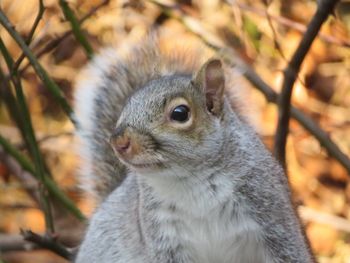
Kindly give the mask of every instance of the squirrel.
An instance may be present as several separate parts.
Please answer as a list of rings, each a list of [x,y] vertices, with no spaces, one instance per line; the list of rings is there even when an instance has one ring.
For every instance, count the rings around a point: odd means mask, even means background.
[[[203,63],[201,52],[188,52],[178,47],[173,50],[162,47],[159,40],[152,39],[124,48],[117,52],[111,49],[96,57],[85,72],[86,78],[80,81],[75,95],[77,118],[80,126],[79,133],[82,143],[81,152],[84,158],[82,168],[83,184],[97,199],[97,209],[92,217],[76,258],[77,263],[99,262],[114,263],[273,263],[300,263],[315,262],[299,220],[293,206],[287,178],[283,170],[263,144],[255,132],[228,99],[227,65],[219,58],[212,58]]]

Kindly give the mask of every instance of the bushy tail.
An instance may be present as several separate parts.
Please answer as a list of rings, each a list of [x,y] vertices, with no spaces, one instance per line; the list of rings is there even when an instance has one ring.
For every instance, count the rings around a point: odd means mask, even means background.
[[[136,89],[140,88],[153,79],[166,75],[177,73],[183,73],[190,74],[198,69],[207,56],[203,54],[204,49],[193,48],[189,45],[185,47],[181,44],[171,44],[169,40],[162,40],[158,37],[150,36],[135,44],[128,43],[116,49],[110,48],[105,50],[92,61],[82,73],[78,79],[75,97],[75,108],[78,125],[78,135],[80,139],[79,152],[82,158],[81,169],[81,185],[84,190],[93,196],[98,205],[106,196],[122,182],[126,175],[126,168],[115,156],[111,147],[108,142],[111,132],[115,126],[124,104],[127,99]]]

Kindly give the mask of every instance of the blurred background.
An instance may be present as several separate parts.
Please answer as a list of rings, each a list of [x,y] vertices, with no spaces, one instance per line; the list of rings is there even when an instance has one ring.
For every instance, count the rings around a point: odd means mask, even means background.
[[[73,106],[74,81],[80,70],[88,61],[92,50],[97,53],[101,47],[119,44],[145,34],[152,28],[160,28],[169,41],[184,41],[193,38],[234,49],[238,56],[255,70],[276,92],[280,91],[283,79],[283,71],[286,67],[317,7],[317,2],[309,0],[250,0],[223,1],[217,0],[137,1],[71,0],[67,1],[51,0],[43,1],[45,9],[30,42],[28,38],[39,10],[39,0],[0,0],[1,11],[7,16],[21,37],[25,39],[47,73],[62,91],[69,104]],[[350,263],[350,195],[349,172],[335,159],[330,156],[315,137],[304,129],[299,123],[292,119],[287,145],[288,174],[295,200],[313,250],[320,263]],[[338,5],[334,16],[327,20],[306,57],[294,87],[292,100],[294,105],[317,123],[349,158],[350,148],[350,0],[342,0]],[[41,80],[26,58],[17,66],[33,127],[45,168],[59,187],[80,209],[87,216],[91,213],[92,207],[89,200],[82,195],[77,185],[76,170],[79,161],[74,149],[74,127],[56,98]],[[23,243],[19,231],[29,229],[41,235],[46,231],[45,216],[39,207],[45,206],[33,196],[43,185],[20,168],[8,155],[4,148],[0,148],[0,228],[0,262],[68,262],[53,253]],[[6,89],[15,90],[10,81],[13,77],[6,64],[6,59],[0,55],[0,66],[2,74],[0,100],[0,134],[19,152],[26,156],[31,156],[18,124],[10,113],[13,102]],[[272,149],[277,121],[277,106],[267,102],[264,96],[242,77],[240,84],[247,94],[250,119],[267,146]],[[54,236],[67,247],[77,247],[84,228],[84,223],[65,209],[57,199],[50,198],[53,212]],[[0,36],[9,54],[15,62],[22,55],[22,50],[4,28],[0,26]],[[62,11],[66,2],[78,21],[90,47],[84,47],[84,40],[78,40],[72,32],[72,25]]]

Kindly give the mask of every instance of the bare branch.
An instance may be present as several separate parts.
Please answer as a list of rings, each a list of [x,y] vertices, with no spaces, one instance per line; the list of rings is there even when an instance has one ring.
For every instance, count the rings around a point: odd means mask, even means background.
[[[45,9],[43,2],[43,0],[39,0],[39,10],[29,34],[28,37],[25,42],[29,46],[31,42],[37,27],[39,24],[40,20],[41,20],[44,13]],[[14,63],[12,71],[17,71],[20,65],[25,57],[25,53],[23,51],[22,53],[15,63]]]
[[[0,8],[0,23],[6,30],[21,48],[29,60],[37,74],[49,90],[57,100],[60,104],[63,109],[74,124],[75,122],[73,116],[73,111],[72,109],[66,100],[60,89],[54,81],[50,77],[38,61],[30,49],[11,23]]]
[[[83,214],[80,211],[68,197],[60,190],[52,179],[45,175],[43,184],[44,183],[48,190],[53,196],[59,200],[64,207],[80,220],[84,220],[85,218]],[[0,134],[0,144],[6,152],[10,155],[20,164],[23,169],[31,174],[37,178],[39,178],[35,171],[30,162],[26,157],[19,152],[4,138]]]
[[[37,58],[41,58],[44,54],[48,53],[57,47],[59,44],[73,33],[71,29],[58,37],[52,40],[48,43],[41,49],[35,54]],[[101,2],[101,3],[94,7],[77,22],[81,25],[84,21],[85,21],[92,16],[101,8],[106,5],[111,1],[109,0],[105,0]],[[20,71],[20,73],[22,73],[28,69],[30,65],[30,63],[26,63]]]
[[[37,204],[40,204],[40,199],[38,193],[38,183],[32,176],[28,171],[24,170],[21,166],[15,159],[5,152],[3,148],[0,145],[0,161],[4,163],[11,173],[21,182],[23,182],[23,184],[33,186],[26,189],[29,194],[32,198]]]
[[[266,14],[266,11],[262,9],[257,8],[247,5],[243,3],[234,3],[241,9],[245,11],[251,12],[260,16],[266,16],[280,24],[296,30],[302,33],[305,33],[307,28],[304,24],[294,21],[285,17],[270,14]],[[345,39],[339,39],[334,36],[326,34],[322,32],[319,32],[318,35],[319,38],[326,42],[340,46],[349,48],[350,46],[350,41]]]
[[[333,11],[338,0],[320,0],[318,3],[318,7],[314,16],[309,24],[307,29],[298,47],[284,72],[284,79],[281,93],[278,100],[279,114],[277,129],[275,137],[274,153],[277,159],[279,160],[283,167],[286,167],[286,144],[289,127],[291,97],[294,83],[298,76],[298,73],[302,63],[321,27],[324,22]]]
[[[94,7],[77,22],[80,24],[81,24],[85,21],[90,17],[96,13],[100,8],[108,4],[109,4],[110,0],[103,0],[101,3]]]
[[[61,132],[56,134],[42,135],[40,138],[38,135],[37,142],[39,145],[46,142],[50,140],[57,139],[61,137],[66,137],[64,136],[71,137],[75,134],[72,132],[66,131],[68,132]],[[25,147],[26,146],[22,143],[18,144],[15,146],[20,150],[24,149]],[[1,81],[1,77],[0,79]]]
[[[3,253],[14,251],[29,251],[37,249],[41,249],[44,247],[39,246],[39,244],[24,240],[23,235],[17,234],[1,234],[0,232],[0,254]],[[72,259],[77,252],[77,247],[72,248],[68,248],[64,247],[64,249],[68,251],[69,254],[70,252],[70,258],[72,261]],[[62,244],[68,243],[71,242],[71,238],[60,237],[59,239]],[[56,253],[56,251],[53,252]]]
[[[311,134],[312,134],[327,151],[329,155],[336,159],[347,171],[350,177],[350,160],[340,149],[333,141],[326,132],[317,125],[313,120],[298,109],[292,106],[291,107],[291,116],[296,120]],[[243,69],[243,74],[252,85],[264,94],[265,98],[270,102],[277,103],[278,94],[251,68],[243,62],[238,62],[240,68]]]
[[[38,246],[30,242],[25,241],[23,240],[23,236],[19,235],[14,235],[0,234],[0,254],[3,253],[10,251],[28,251],[33,250],[38,248]]]
[[[9,114],[12,119],[16,124],[21,133],[22,137],[25,135],[21,132],[24,131],[23,125],[21,120],[21,116],[19,111],[17,105],[16,99],[12,91],[11,86],[9,82],[9,79],[6,79],[5,75],[1,67],[0,68],[0,93],[3,100],[7,108]],[[5,48],[4,44],[1,38],[0,39],[0,53],[1,51],[6,49]],[[6,57],[6,55],[3,56]]]
[[[282,49],[278,40],[278,36],[275,28],[272,22],[272,20],[271,16],[268,11],[269,6],[271,3],[272,2],[263,1],[265,5],[266,9],[265,10],[265,15],[270,28],[273,35],[273,39],[275,48],[279,53],[284,61],[287,61],[286,57]]]
[[[73,258],[73,254],[65,247],[56,241],[53,237],[45,235],[43,236],[39,235],[35,233],[30,230],[21,230],[21,234],[23,235],[24,240],[29,241],[42,248],[43,248],[47,249],[64,258],[69,260]]]
[[[82,31],[80,27],[80,24],[73,11],[65,0],[59,0],[59,3],[66,19],[68,20],[71,25],[72,31],[76,39],[82,46],[88,58],[91,59],[91,58],[93,54],[93,49],[87,40]]]
[[[33,158],[36,172],[41,183],[39,186],[39,190],[40,196],[39,203],[43,212],[45,216],[46,229],[52,233],[54,232],[54,227],[52,214],[51,205],[49,194],[44,183],[45,179],[43,178],[50,175],[45,168],[45,162],[38,145],[36,141],[35,131],[34,131],[31,118],[28,107],[23,90],[21,79],[18,74],[17,69],[14,69],[11,75],[11,79],[15,89],[16,95],[17,100],[16,101],[17,109],[20,115],[20,121],[22,125],[20,126],[24,141],[25,141],[32,158]],[[11,57],[6,60],[8,69],[10,72],[13,67],[14,63]],[[1,53],[7,55],[9,53],[5,45],[1,45]]]

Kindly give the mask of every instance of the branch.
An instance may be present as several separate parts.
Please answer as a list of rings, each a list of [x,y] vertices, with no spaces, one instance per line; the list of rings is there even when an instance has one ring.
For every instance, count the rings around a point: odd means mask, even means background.
[[[88,58],[91,59],[91,58],[93,54],[93,50],[90,44],[89,43],[81,30],[79,22],[74,13],[65,0],[59,0],[59,3],[66,19],[68,20],[71,25],[72,31],[75,37],[82,46]]]
[[[267,14],[265,10],[256,8],[243,3],[239,3],[235,2],[235,6],[236,5],[241,9],[245,11],[251,12],[257,15],[267,17],[267,16],[271,19],[282,25],[289,27],[298,31],[302,33],[305,33],[307,28],[304,24],[294,21],[285,17],[273,15],[271,14]],[[319,38],[326,42],[348,48],[350,47],[350,41],[345,39],[339,39],[331,35],[326,34],[322,32],[319,32],[318,35]]]
[[[24,134],[21,132],[25,130],[21,121],[21,116],[18,110],[17,103],[14,95],[12,92],[11,86],[3,71],[1,67],[0,68],[0,93],[6,106],[6,107],[11,118],[15,123],[20,131],[23,138]],[[0,37],[0,51],[5,50],[3,45],[2,39]]]
[[[73,117],[73,113],[72,109],[64,97],[61,90],[57,85],[50,77],[38,61],[23,39],[14,28],[14,27],[0,8],[0,22],[7,31],[20,47],[29,60],[38,76],[42,80],[45,85],[57,100],[70,119],[75,124]]]
[[[276,103],[278,95],[264,80],[231,49],[225,48],[221,40],[209,33],[204,27],[200,25],[200,22],[191,17],[188,16],[176,6],[168,6],[161,3],[157,0],[152,0],[150,1],[158,6],[163,10],[165,14],[179,21],[191,32],[200,38],[207,46],[223,56],[228,63],[239,68],[247,80],[257,89],[261,92],[269,102]],[[326,132],[321,129],[312,119],[304,114],[299,110],[293,107],[292,106],[291,113],[292,117],[311,134],[315,137],[331,156],[337,160],[347,171],[350,177],[350,160],[331,139]]]
[[[2,252],[3,253],[11,251],[28,251],[39,248],[38,247],[38,246],[32,243],[23,240],[23,236],[19,235],[12,235],[0,234],[0,256]]]
[[[38,13],[33,24],[29,34],[27,40],[25,41],[28,46],[31,42],[37,27],[39,24],[40,20],[41,20],[44,13],[45,9],[43,2],[43,0],[39,0],[39,8]],[[12,71],[17,71],[25,56],[24,52],[22,50],[22,53],[15,63],[14,63]]]
[[[38,187],[38,183],[29,172],[24,169],[23,168],[17,161],[16,159],[15,159],[6,152],[4,150],[2,146],[0,146],[0,161],[6,165],[6,166],[13,175],[22,182],[25,182],[26,186],[27,185],[33,186],[26,189],[29,194],[32,198],[37,204],[40,204],[40,199],[37,191]]]
[[[81,24],[94,14],[102,7],[108,4],[109,4],[110,0],[103,0],[101,3],[94,7],[78,21],[79,24]]]
[[[317,125],[313,120],[298,109],[292,106],[291,107],[291,116],[296,120],[311,134],[312,134],[327,151],[329,155],[336,159],[347,171],[350,177],[350,160],[340,149],[333,141],[326,132]],[[243,62],[239,62],[238,65],[243,71],[243,74],[252,85],[264,94],[265,98],[270,102],[277,103],[278,94],[265,82],[261,78],[255,71]],[[236,59],[232,58],[233,62]]]
[[[28,106],[26,101],[21,82],[21,80],[18,74],[17,68],[13,68],[14,62],[10,56],[6,61],[9,72],[12,68],[13,70],[11,75],[11,79],[15,88],[17,98],[16,102],[18,113],[20,114],[19,119],[21,131],[22,136],[28,147],[28,149],[34,161],[36,173],[38,174],[39,179],[42,184],[39,184],[40,202],[41,209],[44,213],[45,217],[46,229],[52,233],[54,232],[54,227],[50,200],[49,195],[44,186],[44,177],[49,175],[45,170],[44,160],[39,149],[36,139],[35,133],[33,128]],[[5,54],[5,56],[9,56],[9,53],[5,45],[1,45],[0,48],[2,54]]]
[[[59,44],[73,33],[71,29],[60,36],[52,40],[36,53],[36,57],[39,58],[45,54],[51,51],[56,48]],[[89,18],[93,15],[102,7],[106,5],[111,1],[109,0],[104,0],[98,5],[94,7],[85,15],[81,18],[78,22],[80,25]],[[29,67],[30,63],[27,63],[20,71],[20,73],[23,73]]]
[[[21,234],[23,235],[24,240],[29,241],[33,243],[42,248],[45,248],[66,259],[69,260],[73,258],[73,255],[69,250],[59,243],[52,237],[46,235],[42,236],[35,233],[30,230],[21,230]]]
[[[0,256],[2,252],[3,253],[14,251],[29,251],[42,248],[39,245],[29,241],[24,240],[23,235],[15,234],[1,234],[0,232]],[[59,239],[62,245],[67,244],[68,244],[72,242],[72,241],[71,237],[60,236]],[[68,252],[71,256],[70,259],[76,255],[77,251],[76,247],[72,248],[68,248],[64,247]]]
[[[299,70],[304,59],[310,48],[313,41],[317,35],[322,25],[333,11],[338,0],[319,0],[317,10],[308,27],[298,47],[284,72],[284,79],[281,93],[278,100],[279,115],[277,129],[275,137],[274,154],[279,160],[283,167],[286,167],[286,144],[289,126],[291,99],[292,92],[294,83],[298,75]]]
[[[85,220],[84,216],[71,200],[60,190],[52,179],[45,175],[43,184],[44,183],[48,190],[55,198],[62,203],[62,205],[76,217],[81,220]],[[0,135],[0,144],[6,152],[10,155],[20,164],[23,169],[31,174],[38,179],[38,175],[36,173],[34,168],[28,159],[14,148],[5,138]]]
[[[55,134],[50,134],[42,136],[38,136],[37,141],[37,142],[39,145],[46,142],[50,140],[59,139],[61,137],[66,137],[64,136],[71,137],[74,135],[74,132],[70,132],[68,131],[66,132],[62,132]],[[25,145],[22,143],[20,143],[15,145],[18,150],[22,150],[25,149]],[[0,79],[1,81],[1,77]]]
[[[268,11],[269,6],[271,3],[272,2],[263,1],[266,9],[265,10],[265,16],[267,20],[269,26],[271,30],[273,36],[274,46],[276,50],[277,50],[284,61],[286,61],[286,58],[284,53],[278,40],[278,36],[271,19],[271,16]]]
[[[22,135],[28,147],[35,162],[35,169],[27,159],[23,156],[0,135],[0,144],[8,154],[12,156],[20,163],[24,170],[28,171],[38,179],[41,183],[39,186],[40,192],[42,196],[43,206],[43,210],[45,214],[47,226],[53,233],[53,226],[49,198],[45,190],[41,186],[45,186],[51,194],[61,201],[64,206],[78,218],[82,220],[84,217],[76,206],[71,201],[57,186],[46,171],[43,158],[40,153],[36,140],[33,128],[31,124],[31,120],[24,96],[19,76],[17,71],[11,73],[11,78],[14,84],[16,90],[18,106],[19,120]],[[13,66],[13,61],[0,37],[0,52],[4,55],[9,71]],[[0,9],[0,23],[2,13]],[[18,34],[15,30],[11,31]],[[0,74],[0,77],[4,74]]]

